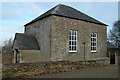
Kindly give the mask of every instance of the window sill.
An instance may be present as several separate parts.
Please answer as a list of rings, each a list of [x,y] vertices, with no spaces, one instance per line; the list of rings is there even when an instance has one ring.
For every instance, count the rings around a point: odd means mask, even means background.
[[[96,53],[98,51],[91,51],[92,53]]]
[[[71,53],[78,52],[76,51],[68,51]]]

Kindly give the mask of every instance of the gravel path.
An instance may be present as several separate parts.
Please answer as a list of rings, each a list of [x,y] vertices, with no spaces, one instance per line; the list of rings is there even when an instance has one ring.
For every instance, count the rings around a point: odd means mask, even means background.
[[[51,74],[47,74],[39,76],[32,76],[32,78],[118,78],[118,65],[108,65],[110,66],[102,67],[98,67],[94,68],[96,67],[89,68],[78,70],[67,72],[55,73]]]

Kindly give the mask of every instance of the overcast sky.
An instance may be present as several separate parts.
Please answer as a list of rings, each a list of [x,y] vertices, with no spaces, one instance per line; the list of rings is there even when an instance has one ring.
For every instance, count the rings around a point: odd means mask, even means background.
[[[23,33],[24,31],[24,27],[23,25],[29,22],[43,13],[55,6],[61,3],[62,4],[64,4],[72,7],[92,17],[110,26],[107,27],[107,34],[111,28],[112,24],[116,21],[118,20],[118,2],[2,2],[2,4],[0,4],[1,7],[2,5],[2,10],[0,10],[0,15],[1,13],[0,17],[1,19],[0,20],[0,24],[3,24],[1,25],[0,26],[0,36],[2,36],[2,38],[0,38],[0,45],[2,45],[5,40],[11,38],[11,37],[14,38],[15,33]]]

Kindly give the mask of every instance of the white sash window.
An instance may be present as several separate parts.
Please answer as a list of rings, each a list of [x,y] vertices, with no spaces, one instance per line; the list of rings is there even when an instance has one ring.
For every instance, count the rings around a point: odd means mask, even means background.
[[[77,31],[75,30],[70,30],[69,33],[69,52],[77,52]]]
[[[97,34],[96,33],[92,33],[91,36],[91,52],[97,52]]]

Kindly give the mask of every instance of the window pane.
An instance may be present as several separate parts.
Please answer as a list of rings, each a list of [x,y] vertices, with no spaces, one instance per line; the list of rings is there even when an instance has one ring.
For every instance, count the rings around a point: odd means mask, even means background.
[[[72,50],[72,48],[73,47],[69,46],[69,50]]]
[[[91,41],[91,46],[92,48],[93,44]]]
[[[93,42],[93,38],[91,38],[91,42]]]
[[[72,46],[74,52],[75,50],[76,52],[76,46]]]
[[[75,41],[76,39],[77,35],[76,37],[75,35]]]
[[[72,50],[74,51],[74,46],[72,46],[73,49]]]
[[[96,47],[93,47],[93,51],[96,51]]]
[[[91,47],[91,52],[93,49],[93,47]]]
[[[69,45],[72,45],[71,42],[72,41],[69,41]]]
[[[74,45],[74,41],[72,41],[72,45]]]
[[[76,31],[74,31],[74,35],[76,35]]]
[[[74,40],[74,36],[72,36],[72,40]]]
[[[76,40],[77,35],[77,31],[73,30],[70,30],[69,33],[69,50],[72,51],[76,51],[77,39]]]
[[[76,46],[74,46],[74,51],[76,51]]]
[[[69,37],[71,34],[71,29],[69,32]]]
[[[72,45],[75,45],[75,41],[74,40]]]
[[[77,45],[76,42],[75,40],[75,45]]]
[[[94,38],[92,38],[92,43],[94,40]]]
[[[71,50],[73,51],[73,46],[71,46],[72,49]]]
[[[76,36],[72,36],[72,40],[76,40]]]
[[[96,41],[96,38],[93,38],[93,41]]]
[[[93,46],[96,46],[96,43],[93,43]]]
[[[91,36],[91,51],[96,51],[97,47],[96,49],[97,43],[97,34],[96,33],[92,33]]]
[[[96,47],[94,47],[94,48],[96,52]]]
[[[76,35],[76,30],[75,33],[74,35]]]
[[[69,36],[69,40],[71,40],[71,36]]]
[[[72,35],[74,35],[74,31],[72,31]]]
[[[97,34],[93,33],[93,37],[96,37],[96,35]]]
[[[93,37],[93,33],[92,32],[91,37]]]

